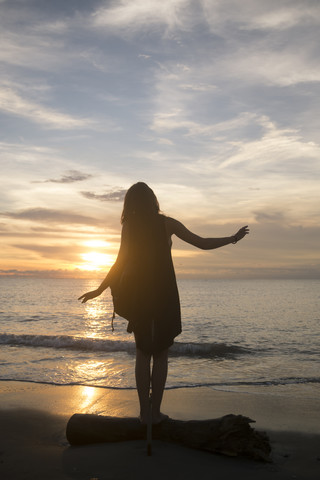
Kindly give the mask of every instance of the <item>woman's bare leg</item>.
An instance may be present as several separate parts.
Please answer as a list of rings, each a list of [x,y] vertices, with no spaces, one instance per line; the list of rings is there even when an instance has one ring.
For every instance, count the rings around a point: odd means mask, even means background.
[[[151,380],[150,364],[151,362],[151,354],[145,353],[137,348],[136,349],[136,359],[135,372],[136,382],[139,400],[140,406],[140,419],[142,423],[147,423],[149,407],[149,400]]]
[[[165,415],[162,414],[160,410],[165,385],[167,377],[168,367],[168,348],[159,353],[153,355],[153,362],[151,382],[152,384],[152,419],[153,423],[157,423],[164,419]]]

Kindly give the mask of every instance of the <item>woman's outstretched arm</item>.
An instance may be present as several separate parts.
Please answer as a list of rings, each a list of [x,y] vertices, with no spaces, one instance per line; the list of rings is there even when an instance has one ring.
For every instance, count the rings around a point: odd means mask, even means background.
[[[249,229],[247,225],[239,229],[237,233],[233,235],[228,237],[210,238],[205,238],[197,235],[189,230],[180,222],[172,218],[167,218],[167,225],[168,231],[170,235],[175,234],[176,236],[184,241],[201,249],[206,250],[214,249],[222,247],[231,243],[236,243],[249,233]]]
[[[121,238],[121,242],[120,247],[116,261],[100,285],[97,289],[86,293],[80,296],[77,300],[82,300],[82,303],[84,303],[91,299],[95,298],[101,294],[105,290],[109,287],[113,276],[119,268],[123,265],[126,260],[128,250],[127,229],[126,225],[124,224],[122,229]]]

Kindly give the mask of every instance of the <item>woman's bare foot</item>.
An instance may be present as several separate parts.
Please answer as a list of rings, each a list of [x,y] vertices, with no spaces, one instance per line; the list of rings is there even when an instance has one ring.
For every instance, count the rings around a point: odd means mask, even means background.
[[[156,425],[161,423],[170,417],[160,412],[160,414],[158,415],[153,415],[152,418],[152,425]],[[148,415],[144,415],[140,414],[139,417],[138,417],[142,425],[147,425],[148,423]]]
[[[169,416],[160,412],[159,415],[153,415],[152,420],[152,424],[155,425],[159,424],[168,419],[169,417]]]
[[[140,414],[138,417],[138,420],[139,418],[141,424],[143,425],[147,425],[148,421],[148,415],[144,415]]]

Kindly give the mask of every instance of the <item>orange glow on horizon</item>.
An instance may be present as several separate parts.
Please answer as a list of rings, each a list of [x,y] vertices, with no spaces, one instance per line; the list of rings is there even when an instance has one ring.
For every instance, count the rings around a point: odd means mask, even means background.
[[[75,267],[83,271],[99,271],[106,268],[111,267],[115,261],[116,255],[104,252],[108,249],[113,246],[108,242],[103,240],[97,239],[93,239],[91,240],[87,240],[81,243],[85,247],[86,252],[80,254],[80,256],[83,261],[84,262],[75,266]]]
[[[87,240],[89,241],[84,241],[82,244],[87,247],[94,248],[106,248],[110,247],[111,244],[110,243],[103,240]]]
[[[81,257],[85,262],[76,266],[81,270],[94,271],[92,270],[98,271],[107,267],[109,267],[114,263],[115,259],[114,255],[93,251],[81,254]]]

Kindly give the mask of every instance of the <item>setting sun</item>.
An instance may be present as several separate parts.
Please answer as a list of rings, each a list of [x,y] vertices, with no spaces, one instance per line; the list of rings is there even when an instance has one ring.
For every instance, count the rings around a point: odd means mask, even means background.
[[[90,252],[81,254],[81,258],[86,262],[78,266],[81,270],[89,270],[87,271],[95,270],[99,270],[106,267],[109,267],[114,263],[115,259],[113,255],[109,254],[101,253],[93,251],[94,252]]]
[[[104,240],[96,239],[91,240],[87,240],[81,243],[85,248],[86,252],[79,255],[84,262],[77,266],[79,269],[89,271],[95,271],[104,269],[110,267],[114,263],[116,258],[114,254],[104,253],[107,249],[111,247],[110,243]]]

